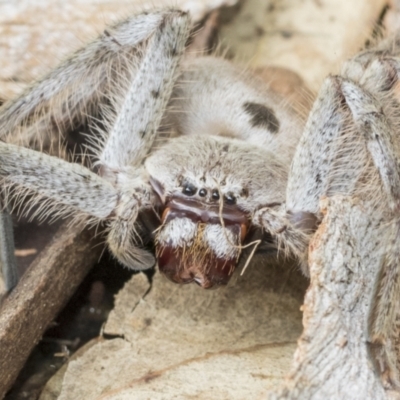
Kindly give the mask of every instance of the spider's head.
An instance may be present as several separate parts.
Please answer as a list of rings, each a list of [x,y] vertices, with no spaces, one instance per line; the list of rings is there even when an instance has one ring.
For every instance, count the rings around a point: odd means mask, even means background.
[[[254,146],[241,143],[231,139],[203,136],[193,136],[174,139],[150,156],[145,163],[150,176],[150,181],[162,204],[160,216],[162,224],[156,233],[156,255],[160,271],[177,284],[194,282],[204,288],[209,288],[227,284],[235,269],[248,233],[252,224],[251,217],[256,208],[266,203],[271,203],[283,200],[286,180],[281,166],[277,167],[272,155]],[[266,154],[271,159],[265,160]]]
[[[156,240],[158,265],[160,269],[168,278],[177,283],[187,283],[194,282],[204,288],[210,288],[215,285],[223,285],[227,284],[234,270],[240,254],[240,247],[246,236],[249,226],[249,220],[246,214],[233,204],[223,204],[219,202],[219,192],[215,189],[209,202],[206,188],[196,190],[194,186],[189,184],[184,184],[183,195],[174,194],[165,203],[161,219],[162,225]]]

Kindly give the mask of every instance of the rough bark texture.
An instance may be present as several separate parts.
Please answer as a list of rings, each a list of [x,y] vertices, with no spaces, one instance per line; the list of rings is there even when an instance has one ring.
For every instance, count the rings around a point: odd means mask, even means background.
[[[39,341],[44,331],[59,311],[63,307],[74,292],[91,267],[98,260],[102,250],[101,246],[95,246],[98,241],[93,239],[93,232],[70,229],[64,225],[51,242],[39,255],[24,275],[16,288],[3,303],[0,314],[0,398],[2,398],[10,387],[26,360],[35,344]]]
[[[373,306],[377,278],[382,264],[383,251],[381,239],[382,235],[381,216],[370,211],[372,206],[358,199],[336,196],[322,201],[321,210],[324,214],[324,218],[310,245],[309,253],[311,282],[304,301],[303,310],[303,319],[304,329],[295,352],[293,368],[280,395],[271,395],[269,399],[376,399],[386,399],[395,393],[386,393],[370,356],[368,345],[368,323],[370,311]]]

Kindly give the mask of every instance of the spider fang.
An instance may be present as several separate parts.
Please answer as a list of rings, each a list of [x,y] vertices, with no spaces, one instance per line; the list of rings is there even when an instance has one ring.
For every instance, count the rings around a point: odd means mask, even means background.
[[[161,218],[162,226],[156,241],[156,252],[159,270],[175,283],[189,283],[194,282],[203,288],[208,289],[215,286],[226,285],[232,275],[240,255],[241,247],[248,231],[249,221],[247,215],[236,206],[224,205],[221,214],[219,204],[208,204],[195,199],[175,195],[170,198],[167,202]],[[192,231],[187,230],[186,234],[183,234],[181,242],[171,242],[169,232],[174,229],[174,224],[180,223],[192,227]],[[222,250],[221,242],[225,242],[225,249]],[[185,232],[185,228],[180,230]],[[221,226],[221,217],[223,222]]]

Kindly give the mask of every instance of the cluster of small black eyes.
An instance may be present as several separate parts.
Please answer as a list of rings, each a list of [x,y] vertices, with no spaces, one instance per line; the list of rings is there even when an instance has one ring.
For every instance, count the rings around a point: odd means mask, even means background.
[[[195,195],[198,190],[198,194],[200,197],[204,197],[207,195],[207,191],[205,188],[201,188],[199,191],[193,184],[187,183],[183,185],[182,193],[186,195],[187,196],[191,196]],[[224,203],[232,205],[236,203],[236,197],[230,192],[224,196]],[[212,190],[211,195],[212,200],[219,200],[220,198],[219,190],[216,189]]]

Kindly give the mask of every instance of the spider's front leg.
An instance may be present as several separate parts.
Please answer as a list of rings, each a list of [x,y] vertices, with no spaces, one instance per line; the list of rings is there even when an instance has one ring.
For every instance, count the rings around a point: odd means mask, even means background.
[[[307,272],[307,249],[309,240],[320,219],[319,204],[322,197],[338,194],[356,196],[367,195],[377,204],[381,198],[378,181],[380,178],[388,195],[391,209],[397,208],[400,183],[396,165],[399,152],[399,144],[392,126],[397,119],[396,110],[396,97],[397,77],[395,53],[397,49],[392,46],[391,50],[387,49],[385,56],[377,57],[381,50],[367,51],[350,60],[343,68],[343,76],[330,76],[324,82],[309,117],[295,154],[291,167],[288,181],[285,206],[277,208],[265,208],[257,211],[255,218],[264,227],[275,235],[285,251],[299,259],[306,274]],[[380,46],[390,47],[391,42],[386,43]],[[377,168],[381,178],[375,173]]]
[[[50,153],[56,151],[57,157],[67,132],[75,129],[93,115],[99,115],[99,105],[112,99],[125,82],[131,80],[137,71],[141,53],[156,28],[163,20],[166,14],[161,12],[138,15],[109,28],[94,41],[74,54],[41,80],[37,81],[16,99],[5,104],[0,110],[0,138],[10,143],[43,149]],[[10,290],[16,285],[18,278],[17,269],[15,261],[11,217],[3,204],[0,216],[0,264],[3,274],[6,290]],[[29,168],[29,173],[37,173],[32,164]],[[17,151],[14,159],[18,159],[18,148],[9,148]],[[48,182],[54,181],[49,177]],[[75,200],[74,205],[79,204]]]
[[[350,310],[344,309],[351,303],[360,315],[369,311],[369,327],[365,337],[371,345],[370,349],[378,370],[389,387],[398,386],[399,382],[394,349],[392,342],[396,316],[400,299],[399,264],[400,232],[399,223],[400,177],[399,173],[400,153],[398,104],[399,100],[398,89],[399,81],[398,42],[396,38],[385,41],[376,49],[364,51],[345,65],[341,76],[329,76],[324,83],[310,116],[294,158],[288,183],[285,208],[277,215],[283,227],[277,234],[287,248],[293,247],[293,239],[287,235],[288,229],[285,223],[289,223],[290,231],[295,227],[291,222],[294,216],[312,216],[317,222],[320,218],[320,200],[324,197],[344,196],[352,202],[355,198],[363,212],[372,212],[378,232],[374,231],[375,242],[365,244],[362,236],[345,237],[343,248],[353,248],[353,257],[357,257],[357,247],[367,245],[374,249],[378,264],[362,265],[377,286],[366,294],[368,301],[362,304],[354,293],[333,292],[332,297],[337,303],[339,316],[349,315]],[[339,263],[351,253],[341,254],[342,249],[338,248],[334,258],[324,260],[335,265],[324,265],[324,270],[335,270],[339,275],[348,267]],[[297,247],[303,260],[307,260],[307,240],[303,247]],[[351,223],[350,216],[348,221],[339,221],[337,225]],[[341,219],[340,214],[330,220]],[[365,310],[366,304],[373,304]],[[302,221],[298,226],[302,230]]]
[[[7,198],[23,197],[29,193],[31,205],[44,198],[37,212],[44,215],[53,210],[60,216],[86,214],[96,221],[106,220],[109,224],[109,246],[121,262],[130,267],[138,269],[151,267],[154,261],[152,256],[136,248],[134,241],[134,227],[139,210],[153,205],[152,192],[141,164],[153,142],[173,86],[179,61],[183,53],[189,30],[189,19],[186,13],[172,10],[164,12],[137,16],[114,27],[118,35],[113,38],[113,30],[107,31],[99,40],[109,41],[118,47],[129,38],[133,40],[130,51],[137,56],[133,60],[124,58],[122,54],[114,54],[123,58],[122,66],[113,58],[113,63],[121,67],[109,72],[123,75],[117,78],[118,88],[112,88],[104,94],[113,104],[116,115],[108,120],[108,131],[103,133],[97,151],[99,176],[81,165],[70,163],[35,151],[0,142],[0,173]],[[81,62],[82,54],[90,59],[84,74],[89,74],[91,65],[98,61],[100,65],[103,60],[96,51],[90,51],[97,46],[91,44],[42,81],[30,92],[6,109],[12,108],[32,97],[33,93],[43,91],[65,72],[73,82],[71,70],[78,73],[84,66]],[[91,101],[92,81],[83,82],[79,93],[85,93],[83,103]],[[61,95],[59,109],[67,108],[71,99]],[[76,101],[75,106],[84,116],[86,108]],[[132,69],[125,68],[127,63]]]
[[[100,172],[104,178],[114,183],[119,193],[119,201],[110,225],[110,231],[108,237],[108,243],[111,250],[123,264],[139,269],[148,268],[154,264],[154,259],[151,254],[137,248],[134,243],[135,235],[135,223],[140,208],[151,208],[156,201],[151,187],[145,172],[141,164],[152,146],[165,109],[171,95],[176,76],[176,72],[179,61],[182,57],[188,33],[188,17],[183,13],[178,12],[167,17],[159,26],[149,47],[138,72],[122,102],[121,108],[116,116],[109,133],[105,140],[104,148],[99,156]]]
[[[354,150],[343,145],[341,141],[344,137],[343,133],[349,133],[352,119],[341,89],[341,77],[329,77],[324,82],[312,109],[296,151],[290,170],[286,194],[286,203],[278,208],[264,208],[257,211],[254,217],[259,224],[274,235],[286,254],[296,258],[300,262],[303,272],[308,276],[308,243],[320,220],[319,209],[319,202],[322,196],[334,193],[348,193],[355,180],[363,160],[359,160],[353,159],[353,168],[339,170],[337,164],[346,154],[350,156]]]

